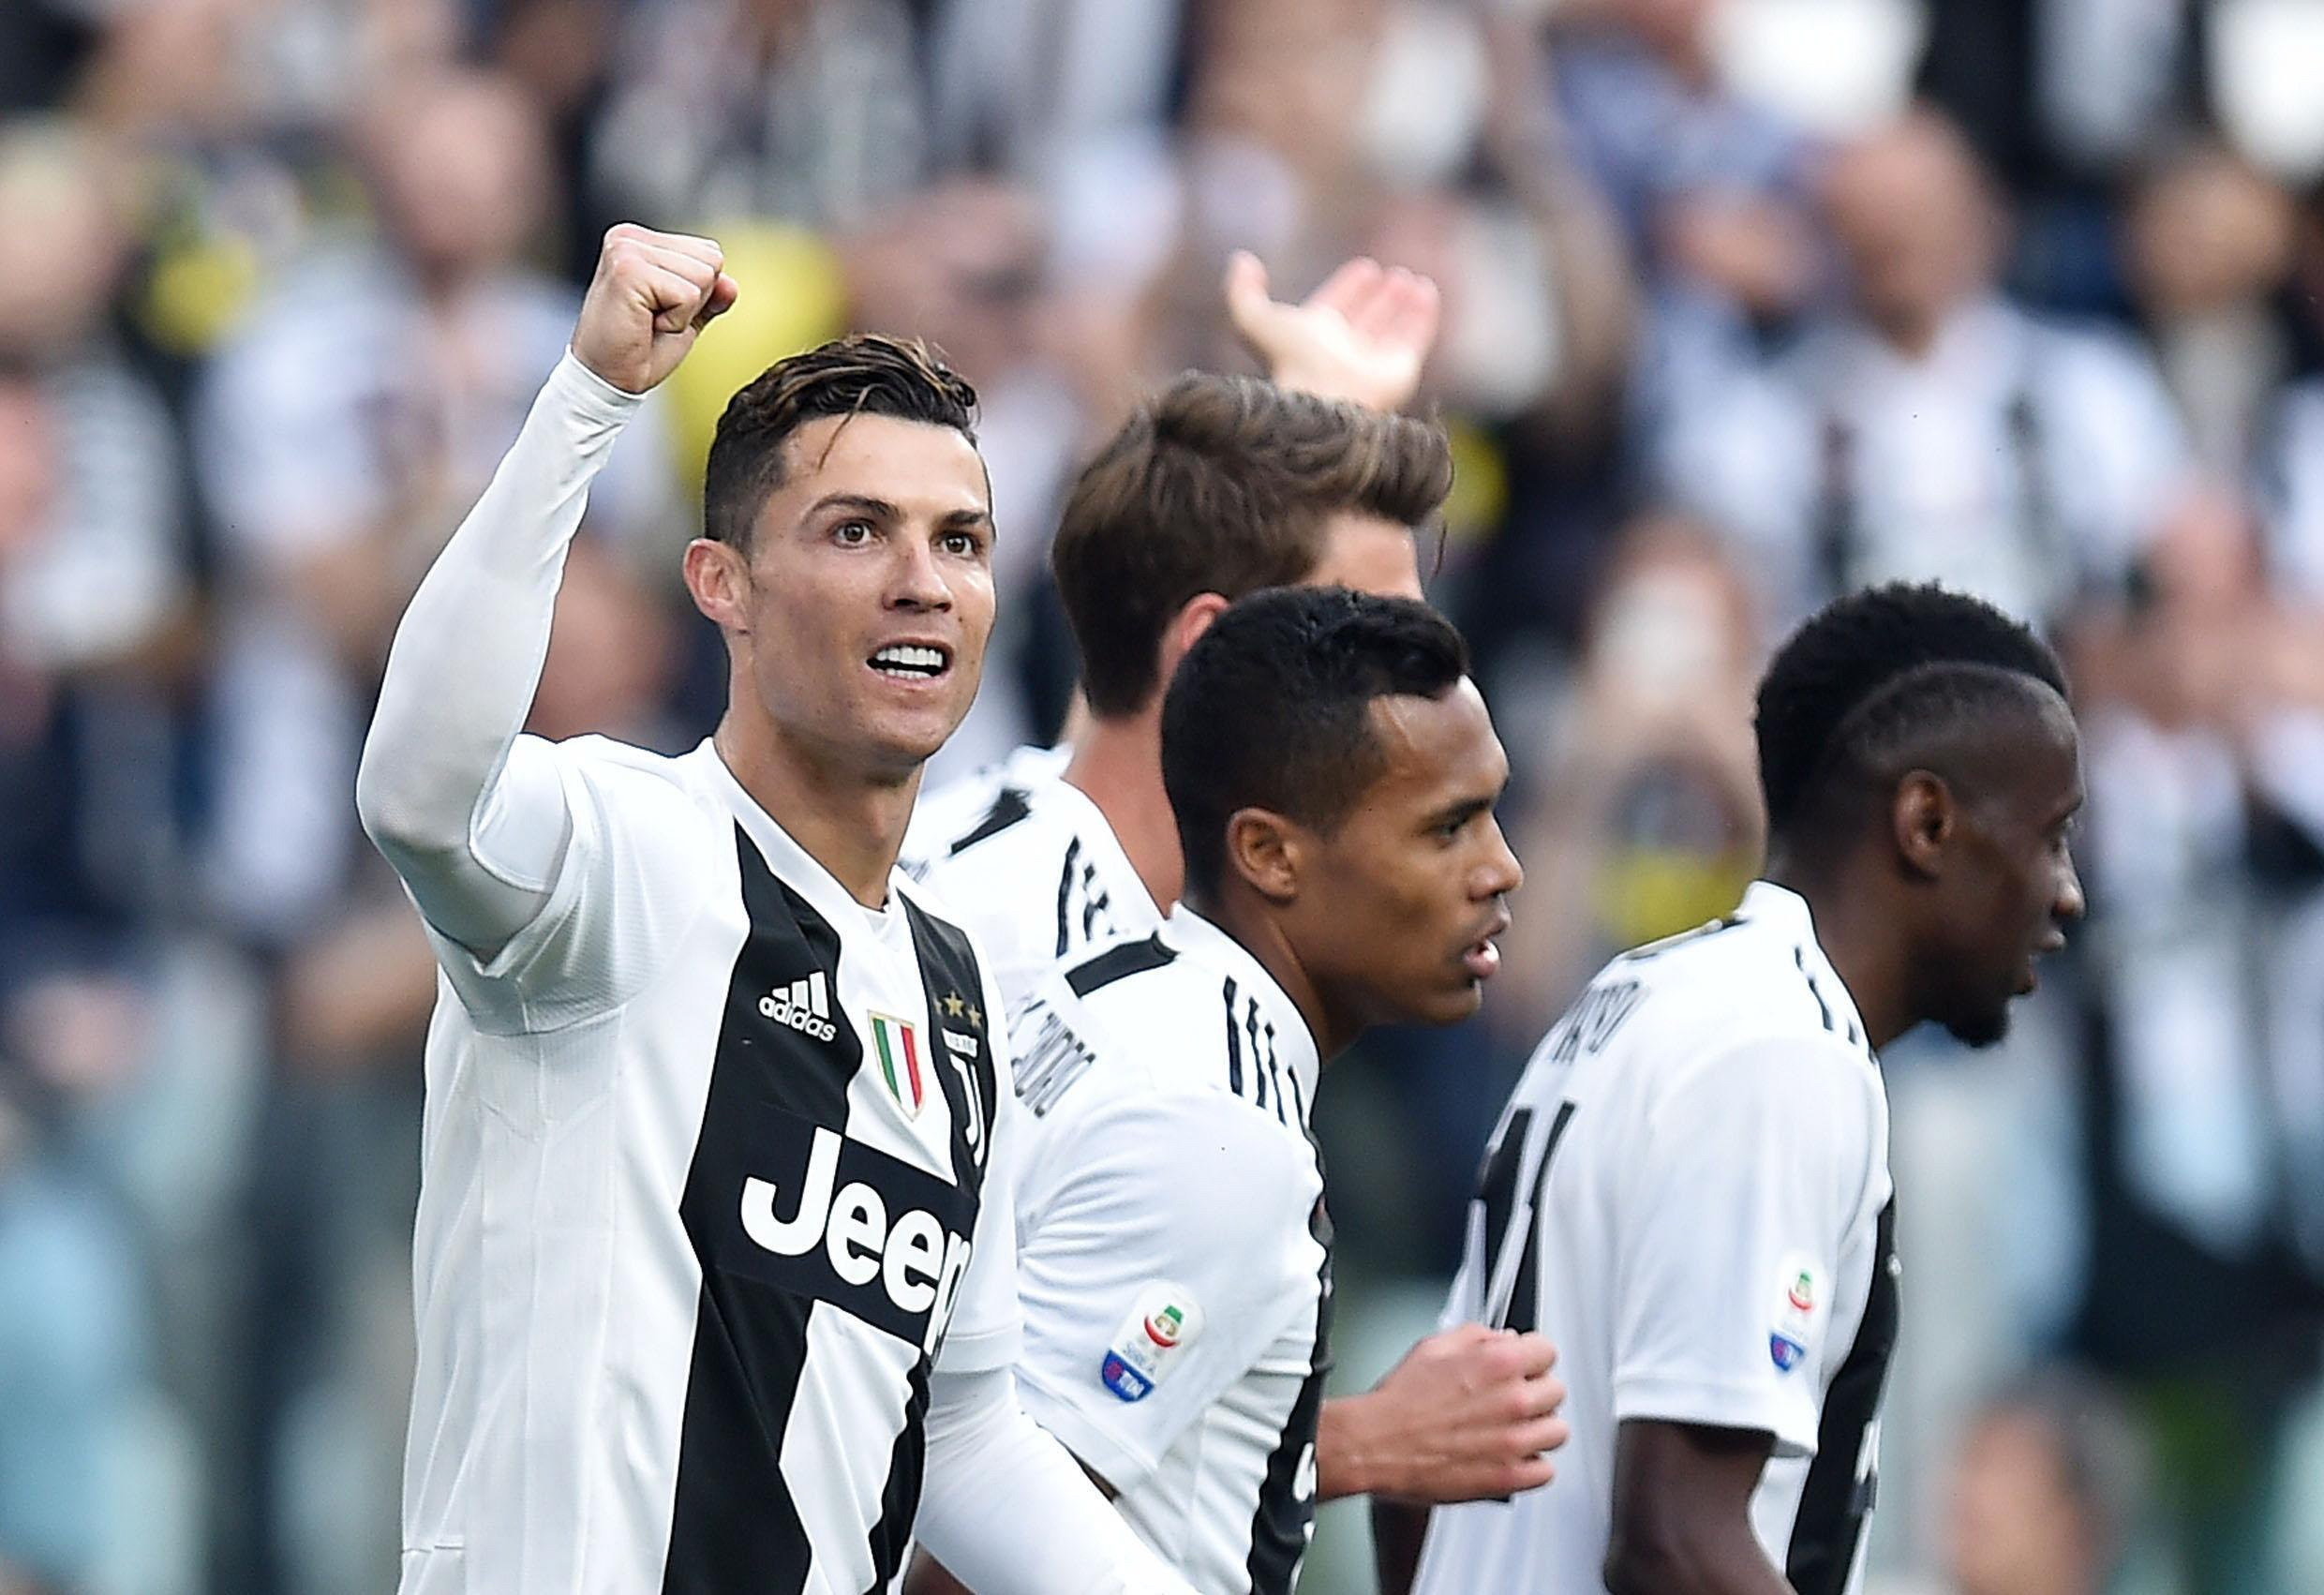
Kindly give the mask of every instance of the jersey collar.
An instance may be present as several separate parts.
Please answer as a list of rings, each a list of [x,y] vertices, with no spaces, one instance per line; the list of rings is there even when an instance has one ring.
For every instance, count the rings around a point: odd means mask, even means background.
[[[1793,941],[1806,974],[1810,960],[1817,975],[1829,975],[1828,987],[1819,980],[1816,989],[1834,1005],[1840,1030],[1860,1042],[1867,1033],[1852,994],[1822,949],[1810,904],[1800,894],[1765,879],[1753,881],[1746,890],[1736,913],[1738,919],[1766,926]]]
[[[1181,902],[1170,913],[1163,933],[1164,940],[1187,959],[1231,976],[1242,990],[1255,997],[1266,1021],[1275,1026],[1277,1061],[1289,1065],[1299,1085],[1296,1100],[1304,1121],[1311,1107],[1319,1073],[1320,1062],[1317,1044],[1301,1012],[1261,963],[1239,941]]]
[[[1036,785],[1029,784],[1030,800],[1035,804],[1056,803],[1069,811],[1071,827],[1092,854],[1104,856],[1101,871],[1110,889],[1135,890],[1153,917],[1149,923],[1168,918],[1129,860],[1110,822],[1092,798],[1065,779],[1062,769]]]
[[[897,872],[890,872],[886,902],[880,910],[866,907],[820,862],[785,831],[738,781],[717,750],[713,739],[706,738],[693,753],[709,772],[708,779],[775,874],[835,927],[857,923],[882,934],[903,923],[895,885]]]

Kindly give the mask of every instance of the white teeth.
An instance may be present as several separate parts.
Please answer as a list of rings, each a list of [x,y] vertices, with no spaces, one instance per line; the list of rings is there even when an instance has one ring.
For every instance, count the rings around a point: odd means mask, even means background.
[[[946,666],[946,656],[940,648],[909,645],[892,645],[879,650],[871,660],[873,667],[889,673],[931,676],[942,672]]]

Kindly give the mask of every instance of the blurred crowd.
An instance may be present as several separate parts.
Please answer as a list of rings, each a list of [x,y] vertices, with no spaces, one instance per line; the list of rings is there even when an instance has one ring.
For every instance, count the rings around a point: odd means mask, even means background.
[[[1757,862],[1749,690],[1773,639],[1826,595],[1868,579],[1944,578],[2035,620],[2067,653],[2087,736],[2089,926],[2004,1048],[1977,1055],[1911,1038],[1889,1059],[1909,1323],[1886,1430],[1877,1586],[1917,1595],[2305,1595],[2324,1588],[2324,6],[2309,0],[9,0],[0,7],[0,1591],[7,1595],[336,1595],[390,1583],[410,1342],[408,1257],[431,963],[406,902],[354,825],[354,756],[401,604],[499,456],[561,345],[603,228],[619,218],[719,236],[745,296],[618,446],[570,566],[532,729],[691,746],[717,712],[723,664],[674,580],[705,448],[725,395],[770,360],[853,325],[929,336],[978,385],[1000,526],[1004,616],[978,708],[931,781],[1056,732],[1074,674],[1043,559],[1060,487],[1141,391],[1184,366],[1239,367],[1217,289],[1229,250],[1253,248],[1292,294],[1359,252],[1432,275],[1447,307],[1424,396],[1454,436],[1459,484],[1423,566],[1469,638],[1518,773],[1507,816],[1531,876],[1487,1015],[1452,1036],[1393,1036],[1348,1062],[1323,1122],[1360,1364],[1427,1323],[1488,1123],[1532,1039],[1608,951],[1722,912]],[[1326,1513],[1310,1590],[1365,1589],[1353,1518]]]

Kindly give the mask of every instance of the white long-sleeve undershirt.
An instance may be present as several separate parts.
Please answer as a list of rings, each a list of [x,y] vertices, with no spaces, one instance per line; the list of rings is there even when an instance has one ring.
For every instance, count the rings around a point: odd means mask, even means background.
[[[927,1422],[926,1483],[915,1529],[921,1543],[961,1583],[983,1595],[1191,1595],[1190,1587],[1164,1565],[1103,1498],[1067,1450],[1021,1410],[1012,1371],[1006,1367],[967,1373],[932,1374]]]
[[[564,792],[544,743],[518,739],[539,682],[567,550],[583,516],[588,485],[641,400],[596,377],[569,351],[555,368],[491,483],[421,583],[397,629],[357,779],[357,807],[365,829],[408,886],[425,918],[441,933],[487,960],[532,918],[546,902],[573,829]]]

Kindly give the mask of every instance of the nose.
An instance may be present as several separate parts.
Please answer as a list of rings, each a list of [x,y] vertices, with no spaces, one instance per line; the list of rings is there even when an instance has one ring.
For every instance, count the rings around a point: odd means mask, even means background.
[[[890,576],[889,604],[894,607],[915,610],[944,610],[951,608],[953,596],[931,540],[909,536],[897,539],[893,544],[899,551]]]
[[[2078,871],[2070,857],[2063,864],[2052,910],[2053,917],[2062,922],[2081,920],[2086,911],[2086,900]]]
[[[1485,899],[1508,895],[1521,888],[1525,876],[1523,866],[1510,847],[1497,819],[1487,818],[1491,827],[1487,857],[1476,882],[1479,897]]]

